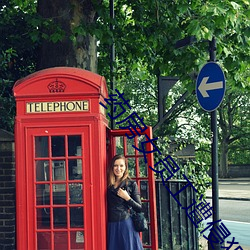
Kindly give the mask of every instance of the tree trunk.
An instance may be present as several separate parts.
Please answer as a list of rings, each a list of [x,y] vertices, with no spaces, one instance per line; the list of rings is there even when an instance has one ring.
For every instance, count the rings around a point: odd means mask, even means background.
[[[90,26],[92,24],[96,22],[96,10],[95,10],[91,0],[38,0],[38,14],[44,18],[42,19],[53,20],[54,25],[46,27],[44,24],[41,31],[46,39],[43,39],[38,53],[38,61],[37,68],[41,69],[58,66],[66,66],[82,68],[95,72],[97,71],[97,48],[95,36],[89,34],[89,32],[85,32]],[[60,34],[62,34],[62,39],[60,41],[56,41],[57,39],[56,31]],[[78,32],[75,31],[77,27]],[[52,41],[54,37],[54,42]]]
[[[227,144],[226,140],[222,140],[220,146],[220,159],[219,163],[220,161],[219,168],[219,177],[222,178],[227,178],[228,176],[228,142]]]

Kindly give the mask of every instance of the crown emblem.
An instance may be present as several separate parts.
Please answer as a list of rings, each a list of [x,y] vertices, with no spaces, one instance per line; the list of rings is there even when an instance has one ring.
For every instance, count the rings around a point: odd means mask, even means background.
[[[49,83],[47,87],[48,87],[49,91],[49,92],[53,93],[60,92],[64,92],[65,88],[66,88],[66,84],[60,81],[59,82],[56,78],[56,81]]]

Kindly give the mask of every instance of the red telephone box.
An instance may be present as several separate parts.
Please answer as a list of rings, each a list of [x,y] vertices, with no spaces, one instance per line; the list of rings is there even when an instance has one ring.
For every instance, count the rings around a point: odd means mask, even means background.
[[[104,101],[108,96],[105,79],[98,75],[82,69],[63,67],[58,67],[39,71],[16,82],[13,89],[17,108],[15,127],[16,162],[16,190],[17,250],[71,250],[75,249],[96,250],[106,250],[106,227],[107,223],[106,208],[106,176],[107,162],[112,155],[117,152],[117,136],[125,136],[125,131],[110,131],[103,107],[99,103]],[[139,170],[140,155],[129,155],[125,145],[124,153],[128,158],[135,159],[135,167],[138,174],[134,176],[141,189],[146,188],[146,195],[144,201],[147,207],[150,229],[147,236],[141,235],[145,240],[145,248],[157,250],[155,196],[152,173],[141,178]],[[152,164],[152,156],[148,156],[150,164]],[[150,129],[145,132],[149,133]]]

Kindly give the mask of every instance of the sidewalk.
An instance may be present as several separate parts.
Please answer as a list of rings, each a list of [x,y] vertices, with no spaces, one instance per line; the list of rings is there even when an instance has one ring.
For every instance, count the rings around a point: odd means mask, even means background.
[[[200,237],[199,241],[199,245],[202,247],[199,249],[204,250],[208,250],[208,245],[207,241],[204,237]],[[243,250],[250,250],[250,247],[248,246],[242,246],[244,245],[241,246]],[[233,247],[229,250],[232,250],[236,248]]]

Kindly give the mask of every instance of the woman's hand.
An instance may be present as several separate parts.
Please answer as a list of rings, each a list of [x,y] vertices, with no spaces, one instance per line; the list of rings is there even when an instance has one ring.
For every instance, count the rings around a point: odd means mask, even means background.
[[[120,188],[119,188],[117,192],[117,195],[127,201],[131,199],[131,197],[129,195],[127,191]]]

